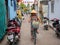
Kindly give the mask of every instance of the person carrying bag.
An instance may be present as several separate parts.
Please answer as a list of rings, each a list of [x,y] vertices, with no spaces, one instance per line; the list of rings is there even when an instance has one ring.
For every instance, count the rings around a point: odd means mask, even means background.
[[[31,21],[31,37],[33,34],[33,32],[35,29],[38,34],[39,32],[38,31],[40,20],[37,15],[37,12],[34,10],[32,10],[31,13],[29,20],[30,23]]]

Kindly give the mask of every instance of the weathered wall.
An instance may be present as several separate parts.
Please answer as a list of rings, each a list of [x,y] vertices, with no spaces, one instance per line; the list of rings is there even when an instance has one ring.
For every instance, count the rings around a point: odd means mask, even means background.
[[[0,41],[2,39],[6,32],[6,26],[7,28],[6,20],[7,22],[6,17],[7,19],[6,14],[6,9],[5,0],[0,0]]]
[[[49,8],[49,18],[51,19],[56,18],[60,19],[60,0],[55,0],[54,4],[55,2],[54,7],[54,13],[51,13],[51,3],[50,1]]]

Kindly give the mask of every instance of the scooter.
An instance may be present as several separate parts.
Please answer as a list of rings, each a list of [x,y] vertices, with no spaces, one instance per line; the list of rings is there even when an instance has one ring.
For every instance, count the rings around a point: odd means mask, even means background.
[[[9,45],[15,45],[19,40],[19,38],[17,34],[16,36],[14,32],[9,32],[7,37]]]
[[[48,25],[44,25],[44,30],[48,30]]]
[[[56,32],[55,30],[57,37],[60,37],[60,24],[56,25]]]
[[[48,26],[47,22],[44,22],[44,30],[48,30]]]
[[[9,34],[8,32],[7,38],[9,45],[13,45],[14,43],[14,33],[10,32]]]
[[[12,25],[8,27],[7,32],[8,36],[7,34],[7,39],[9,43],[9,45],[13,45],[19,41],[20,37],[19,33],[17,32],[20,32],[15,30],[19,30],[18,26],[17,28]]]
[[[60,37],[60,26],[59,21],[54,21],[52,25],[53,25],[55,33],[56,33],[57,37]]]

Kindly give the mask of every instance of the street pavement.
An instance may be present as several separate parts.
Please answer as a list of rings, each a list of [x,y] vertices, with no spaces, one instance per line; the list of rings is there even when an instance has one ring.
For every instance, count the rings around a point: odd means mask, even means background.
[[[39,34],[37,34],[37,44],[35,45],[60,45],[60,39],[56,37],[55,33],[50,27],[48,31],[47,29],[47,31],[43,29],[43,25],[41,23],[40,26],[38,30],[39,30]],[[28,23],[29,16],[25,15],[24,18],[25,16],[25,20],[23,20],[21,30],[21,37],[19,43],[18,41],[18,45],[34,45],[33,40],[32,42],[31,37],[30,30],[31,30],[30,26],[31,26],[29,22]],[[3,40],[0,44],[1,45],[8,45],[7,40],[7,35],[6,35]]]

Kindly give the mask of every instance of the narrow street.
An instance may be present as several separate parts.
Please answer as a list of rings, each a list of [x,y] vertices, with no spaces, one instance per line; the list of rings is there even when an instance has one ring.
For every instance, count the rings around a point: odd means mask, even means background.
[[[53,30],[49,28],[49,30],[48,31],[44,30],[43,31],[43,27],[44,26],[40,25],[39,32],[39,34],[37,34],[37,45],[60,45],[60,39],[57,38],[54,31]],[[21,38],[19,43],[17,44],[20,45],[34,45],[33,41],[31,40],[30,29],[30,23],[28,21],[29,16],[26,16],[25,14],[25,20],[23,20],[21,30]],[[1,45],[8,45],[7,42],[7,34],[4,38],[4,39],[0,44]]]

